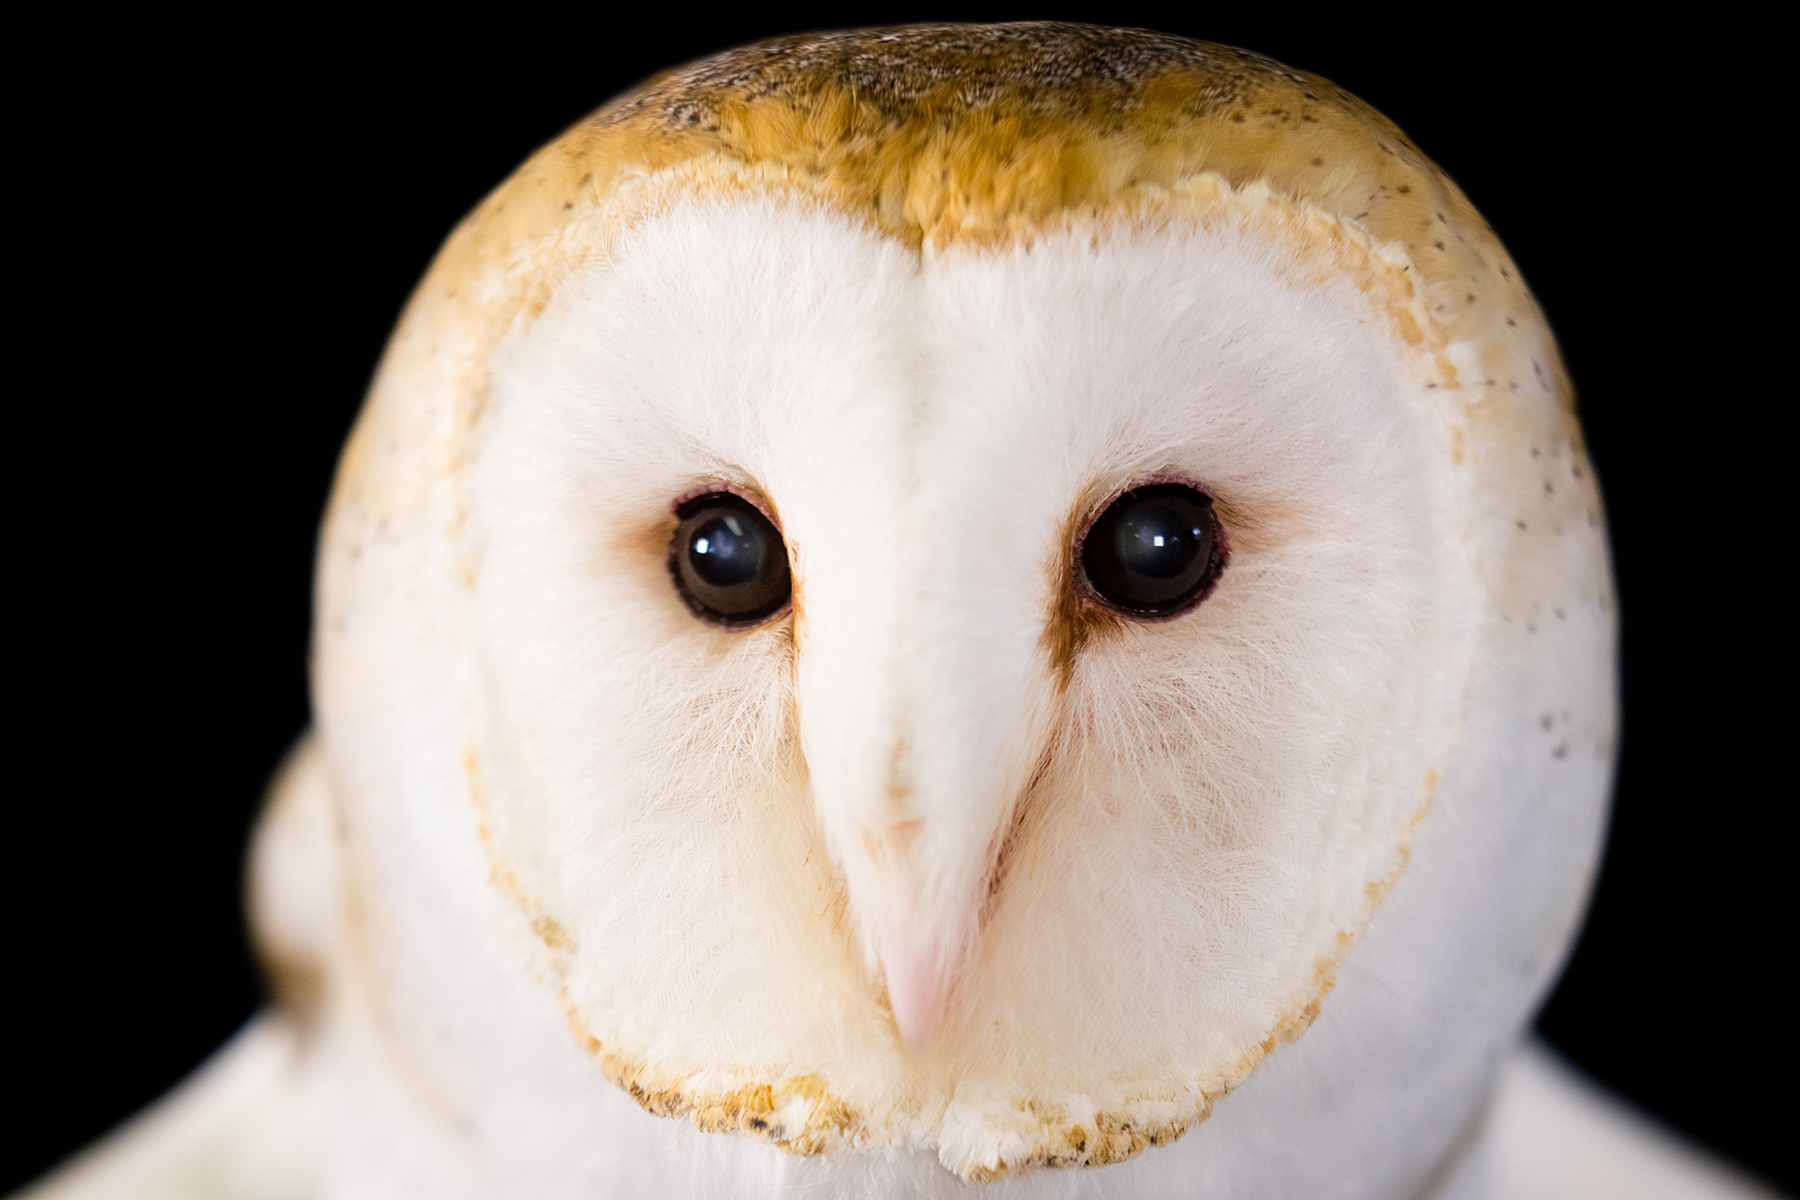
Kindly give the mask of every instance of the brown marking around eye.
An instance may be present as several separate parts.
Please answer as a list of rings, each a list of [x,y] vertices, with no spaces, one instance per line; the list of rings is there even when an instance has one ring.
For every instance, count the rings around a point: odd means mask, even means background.
[[[1212,499],[1221,539],[1228,548],[1228,553],[1264,553],[1278,548],[1302,536],[1306,528],[1305,514],[1300,507],[1262,499],[1249,504],[1215,494]]]
[[[1079,568],[1080,535],[1104,505],[1096,507],[1090,495],[1085,495],[1070,510],[1057,541],[1058,551],[1051,568],[1051,592],[1053,599],[1041,642],[1057,681],[1058,693],[1067,692],[1078,655],[1097,639],[1117,633],[1123,626],[1123,620],[1088,599]]]
[[[669,559],[671,543],[679,527],[679,521],[672,509],[657,514],[654,518],[622,522],[612,527],[611,536],[596,542],[591,569],[599,574],[629,578],[646,596],[667,598],[670,614],[680,613],[683,619],[689,619],[686,606],[670,580]]]
[[[627,525],[617,530],[607,547],[620,561],[643,562],[654,567],[660,576],[669,545],[680,523],[671,510],[653,520]]]
[[[1071,680],[1075,662],[1080,653],[1096,640],[1114,634],[1123,627],[1122,619],[1086,600],[1076,586],[1074,566],[1072,560],[1063,567],[1064,578],[1057,589],[1057,601],[1043,638],[1046,652],[1056,673],[1059,692],[1066,691]]]

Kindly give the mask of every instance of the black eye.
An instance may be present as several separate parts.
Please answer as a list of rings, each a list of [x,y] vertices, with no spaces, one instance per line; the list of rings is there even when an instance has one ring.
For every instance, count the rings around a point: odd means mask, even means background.
[[[678,527],[670,545],[669,567],[679,593],[699,618],[730,627],[747,627],[774,615],[790,601],[791,585],[787,553],[779,532],[752,503],[724,491],[698,496],[677,508]]]
[[[1155,617],[1175,615],[1202,600],[1224,568],[1224,544],[1210,498],[1192,487],[1171,483],[1142,487],[1122,494],[1091,524],[1081,544],[1080,562],[1088,581],[1102,599],[1131,615]]]

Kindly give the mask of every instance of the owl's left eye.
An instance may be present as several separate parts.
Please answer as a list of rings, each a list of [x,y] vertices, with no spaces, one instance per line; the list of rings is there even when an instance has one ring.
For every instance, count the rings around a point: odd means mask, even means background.
[[[791,580],[785,544],[779,532],[757,507],[735,494],[712,491],[683,504],[677,510],[678,526],[670,545],[669,568],[677,589],[692,611],[702,619],[731,628],[745,628],[771,618],[790,602]]]

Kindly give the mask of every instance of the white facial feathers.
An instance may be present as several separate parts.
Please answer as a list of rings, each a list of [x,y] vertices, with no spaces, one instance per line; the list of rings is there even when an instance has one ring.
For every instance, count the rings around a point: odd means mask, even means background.
[[[914,251],[795,193],[698,193],[651,210],[501,347],[470,477],[472,714],[495,855],[566,938],[553,979],[573,1020],[617,1054],[690,1089],[816,1076],[873,1137],[935,1144],[959,1171],[1002,1163],[1028,1098],[1077,1123],[1155,1095],[1144,1119],[1183,1127],[1297,1027],[1400,866],[1402,848],[1455,739],[1477,617],[1468,472],[1453,449],[1456,411],[1355,279],[1320,281],[1283,245],[1244,221],[1182,217],[1050,233],[1025,246]],[[1160,624],[1106,621],[1072,651],[1055,628],[1074,529],[1121,487],[1161,474],[1193,480],[1217,499],[1234,555],[1217,591],[1194,613]],[[766,497],[793,555],[795,614],[755,631],[727,634],[696,621],[674,593],[664,566],[671,501],[711,481]]]

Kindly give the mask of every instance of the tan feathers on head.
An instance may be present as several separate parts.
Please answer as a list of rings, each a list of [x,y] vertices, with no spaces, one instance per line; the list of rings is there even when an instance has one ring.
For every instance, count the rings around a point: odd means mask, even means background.
[[[621,181],[699,159],[778,169],[915,245],[1016,238],[1097,209],[1111,209],[1207,172],[1236,187],[1259,183],[1321,212],[1352,220],[1379,242],[1402,246],[1429,288],[1456,289],[1461,303],[1433,303],[1434,316],[1458,339],[1506,339],[1503,323],[1541,324],[1535,304],[1502,246],[1457,187],[1386,118],[1330,82],[1247,51],[1144,31],[1049,23],[985,27],[931,25],[778,38],[668,72],[617,99],[540,151],[465,220],[433,269],[457,277],[501,269],[612,202]]]

